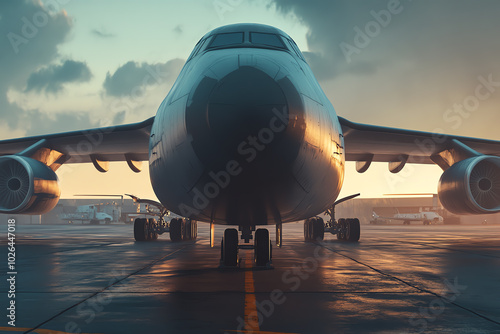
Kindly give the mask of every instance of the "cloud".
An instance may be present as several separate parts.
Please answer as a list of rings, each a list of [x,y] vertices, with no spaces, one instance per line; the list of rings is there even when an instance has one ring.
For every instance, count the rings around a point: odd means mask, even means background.
[[[94,124],[89,117],[80,112],[67,112],[54,115],[48,115],[36,109],[25,110],[8,100],[7,93],[10,89],[23,90],[26,86],[29,77],[40,68],[48,65],[58,58],[58,46],[65,42],[72,28],[72,21],[61,8],[52,7],[48,8],[38,1],[27,1],[8,0],[0,2],[0,74],[0,122],[10,131],[6,133],[2,131],[1,138],[7,138],[12,135],[20,136],[20,134],[33,135],[51,132],[69,131],[73,129],[90,127]],[[60,80],[70,80],[70,78],[62,76],[54,76]],[[64,69],[59,75],[66,73]]]
[[[184,63],[182,59],[173,59],[163,63],[150,64],[145,62],[141,63],[130,61],[118,68],[113,74],[107,73],[103,86],[106,94],[110,96],[116,96],[141,95],[146,88],[174,80],[178,75]]]
[[[182,25],[178,25],[172,30],[176,33],[179,34],[179,35],[183,33],[183,29]]]
[[[33,90],[39,92],[43,90],[48,93],[56,93],[62,90],[62,86],[67,83],[72,83],[85,82],[90,80],[92,76],[91,72],[86,63],[70,60],[66,60],[62,65],[50,65],[39,70],[31,74],[27,82],[26,92],[33,91]]]
[[[57,7],[58,2],[48,2],[46,7],[39,1],[28,1],[6,0],[0,2],[0,79],[0,122],[1,126],[0,139],[4,139],[26,135],[36,135],[92,128],[100,125],[100,119],[87,111],[80,110],[77,106],[64,111],[51,112],[32,107],[26,107],[20,102],[9,99],[9,92],[16,91],[21,96],[23,91],[37,92],[42,90],[50,92],[57,91],[65,83],[87,81],[90,75],[90,70],[85,63],[69,60],[61,63],[58,48],[65,43],[72,30],[72,20],[63,9]],[[121,116],[114,116],[119,121]]]
[[[105,29],[101,28],[102,29],[92,29],[91,32],[94,35],[101,38],[111,38],[116,36],[115,34],[107,32]]]
[[[304,54],[326,93],[340,114],[355,121],[431,131],[439,131],[464,135],[498,138],[494,126],[483,123],[486,118],[495,123],[499,122],[500,88],[494,92],[475,109],[458,115],[455,111],[450,117],[449,110],[473,94],[479,82],[477,78],[492,75],[494,82],[500,82],[500,40],[498,36],[500,21],[497,14],[500,10],[500,2],[493,0],[474,1],[470,0],[442,0],[438,1],[382,0],[310,0],[272,0],[278,12],[285,16],[294,17],[309,29],[306,38],[308,51]],[[458,130],[451,121],[451,116],[462,120],[468,126],[461,126]]]
[[[312,0],[307,2],[299,0],[274,0],[277,9],[284,14],[295,14],[308,28],[307,41],[310,52],[309,57],[313,70],[323,79],[331,78],[346,73],[369,74],[398,62],[413,62],[419,65],[430,66],[434,69],[442,65],[446,68],[457,67],[477,68],[482,61],[492,62],[496,57],[491,51],[500,51],[500,43],[496,37],[500,24],[496,14],[500,9],[500,2],[493,0],[484,0],[479,7],[478,2],[467,0],[416,1],[376,0],[369,1],[359,0]]]
[[[43,114],[35,110],[24,112],[22,118],[24,126],[29,129],[29,135],[38,135],[64,132],[94,128],[99,126],[99,124],[87,111],[76,111],[53,114]]]
[[[277,10],[284,14],[294,14],[305,25],[309,28],[307,39],[309,51],[303,54],[319,80],[332,78],[347,72],[362,74],[376,71],[380,61],[376,58],[362,57],[354,65],[347,62],[339,46],[342,41],[351,41],[354,35],[352,31],[355,24],[370,19],[367,15],[373,9],[387,4],[387,0],[380,0],[366,1],[354,0],[344,1],[314,0],[306,2],[298,0],[274,0]]]
[[[126,116],[126,111],[120,111],[115,114],[113,119],[112,124],[115,125],[123,124]]]

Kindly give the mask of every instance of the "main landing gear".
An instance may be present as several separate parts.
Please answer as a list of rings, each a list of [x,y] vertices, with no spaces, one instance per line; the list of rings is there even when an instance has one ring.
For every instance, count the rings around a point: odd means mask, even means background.
[[[197,236],[197,222],[189,219],[175,218],[171,220],[169,229],[170,235],[170,239],[173,241],[179,241],[196,240]]]
[[[315,217],[307,219],[304,223],[304,237],[306,241],[320,241],[324,239],[324,235],[325,227],[324,220],[320,217]]]
[[[173,241],[179,241],[196,240],[197,236],[197,222],[181,218],[175,218],[171,220],[169,226],[166,223],[161,217],[159,221],[152,218],[136,218],[134,224],[134,237],[136,241],[152,241],[157,240],[159,235],[170,231],[170,239]]]
[[[136,218],[134,224],[134,237],[136,241],[153,241],[158,239],[158,235],[164,233],[160,231],[158,222],[153,218]]]
[[[338,241],[339,240],[355,242],[359,241],[360,235],[360,224],[359,219],[355,218],[343,219],[343,218],[333,222],[329,221],[326,225],[321,217],[308,218],[304,223],[304,237],[305,241],[322,241],[324,238],[324,234],[325,230],[335,235],[336,233]]]
[[[330,220],[325,224],[323,218],[319,217],[313,217],[304,221],[304,237],[305,241],[322,241],[324,238],[324,232],[326,231],[337,235],[337,239],[346,241],[357,242],[360,238],[360,224],[359,219],[355,218],[341,219],[335,220],[335,206],[343,202],[354,198],[360,195],[359,193],[357,194],[351,195],[338,200],[333,204],[331,208],[326,211],[325,214],[330,216]]]
[[[157,240],[159,235],[170,231],[170,238],[172,241],[195,240],[197,237],[197,222],[189,219],[179,218],[172,218],[169,225],[165,220],[164,217],[169,215],[169,211],[160,203],[154,200],[142,199],[135,196],[126,194],[129,196],[137,203],[142,204],[146,204],[146,214],[154,215],[158,216],[158,220],[151,218],[136,218],[134,222],[134,237],[136,241],[152,241]],[[156,210],[150,208],[155,206]]]
[[[240,249],[254,249],[254,265],[257,267],[268,268],[272,268],[272,245],[270,239],[269,231],[263,228],[255,230],[255,236],[254,245],[239,245],[238,240],[238,231],[234,228],[229,228],[224,231],[224,236],[221,243],[221,256],[220,263],[222,268],[229,267],[237,267],[239,264],[238,254]],[[242,232],[241,239],[245,240],[245,243],[249,243],[249,240],[253,239],[252,233],[255,229],[255,226],[240,226],[240,231]]]
[[[339,219],[337,223],[337,239],[347,241],[355,242],[359,241],[360,235],[360,224],[359,219],[355,218],[349,218],[347,219]]]

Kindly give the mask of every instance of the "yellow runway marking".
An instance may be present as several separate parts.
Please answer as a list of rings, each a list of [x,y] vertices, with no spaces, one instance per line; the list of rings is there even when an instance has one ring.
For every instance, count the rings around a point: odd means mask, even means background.
[[[244,263],[245,263],[244,269],[246,269],[245,274],[245,296],[244,313],[245,327],[243,331],[231,330],[226,332],[232,332],[254,334],[295,334],[293,333],[286,333],[276,332],[260,331],[257,307],[256,302],[255,289],[253,273],[252,269],[254,261],[253,256],[253,252],[247,250]]]
[[[247,269],[245,272],[245,306],[244,308],[245,332],[260,332],[259,322],[256,304],[254,281],[252,268],[253,266],[253,261],[252,252],[247,251],[245,259],[245,269]]]

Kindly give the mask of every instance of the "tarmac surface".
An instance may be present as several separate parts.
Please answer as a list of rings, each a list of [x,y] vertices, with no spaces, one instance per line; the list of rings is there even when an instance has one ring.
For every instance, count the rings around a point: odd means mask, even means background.
[[[208,224],[200,224],[198,241],[172,243],[166,234],[155,242],[134,242],[132,225],[85,226],[80,225],[16,226],[15,327],[8,326],[9,289],[7,259],[7,225],[1,226],[0,257],[1,279],[0,308],[6,314],[1,316],[0,333],[258,333],[500,333],[500,226],[483,225],[479,226],[363,226],[360,243],[343,242],[328,233],[323,244],[303,242],[303,224],[285,224],[283,230],[284,244],[281,249],[273,247],[273,270],[252,269],[253,251],[240,249],[241,268],[232,270],[218,269],[223,226],[216,229],[216,248],[209,247]]]

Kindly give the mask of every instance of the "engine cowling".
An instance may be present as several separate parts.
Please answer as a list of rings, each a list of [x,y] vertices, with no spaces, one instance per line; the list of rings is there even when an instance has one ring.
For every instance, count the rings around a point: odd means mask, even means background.
[[[483,214],[500,212],[500,157],[483,155],[466,159],[456,163],[446,170],[442,175],[439,182],[438,191],[439,198],[443,206],[449,211],[455,214]]]
[[[58,202],[60,195],[60,190],[57,176],[53,170],[43,163],[37,160],[20,156],[11,155],[0,157],[0,213],[14,214],[18,213],[23,214],[43,214],[53,209]]]

